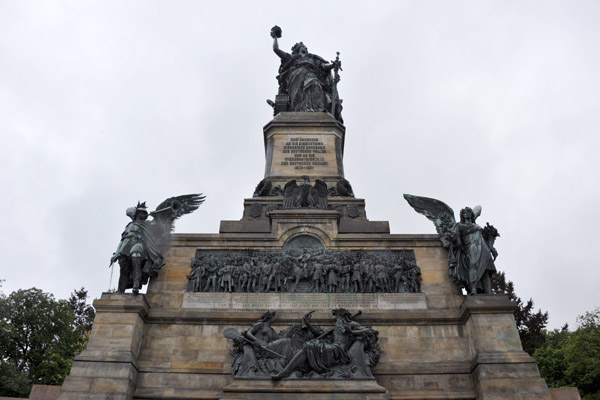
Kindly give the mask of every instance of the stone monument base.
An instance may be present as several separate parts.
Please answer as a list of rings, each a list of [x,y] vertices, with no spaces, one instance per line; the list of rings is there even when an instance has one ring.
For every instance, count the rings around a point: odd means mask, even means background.
[[[319,400],[334,400],[338,399],[349,400],[384,400],[389,398],[386,393],[386,389],[378,384],[374,379],[366,380],[333,380],[289,379],[278,381],[263,380],[237,379],[223,389],[224,394],[221,400],[240,400],[244,399],[277,400],[281,399],[288,400],[304,399]]]

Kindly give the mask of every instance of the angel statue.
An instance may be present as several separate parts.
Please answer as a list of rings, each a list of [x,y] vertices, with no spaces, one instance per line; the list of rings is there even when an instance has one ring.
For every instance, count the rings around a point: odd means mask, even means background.
[[[118,293],[124,293],[126,289],[131,288],[134,294],[138,294],[141,287],[158,274],[159,269],[165,264],[163,255],[169,244],[174,221],[178,218],[195,210],[204,202],[205,198],[202,194],[189,194],[170,198],[162,202],[155,211],[148,213],[145,203],[138,202],[137,206],[127,208],[126,215],[133,220],[126,226],[116,251],[111,257],[110,267],[118,260],[120,267],[120,275],[118,285]],[[152,221],[147,220],[149,216],[153,217]]]
[[[434,223],[443,245],[449,252],[449,275],[452,280],[472,295],[480,293],[491,294],[491,277],[496,271],[494,263],[498,255],[494,245],[496,237],[500,236],[497,230],[488,223],[484,228],[475,223],[482,210],[481,206],[463,208],[460,212],[460,222],[455,222],[454,211],[447,205],[441,201],[430,198],[404,194],[404,199],[419,213],[423,214]]]

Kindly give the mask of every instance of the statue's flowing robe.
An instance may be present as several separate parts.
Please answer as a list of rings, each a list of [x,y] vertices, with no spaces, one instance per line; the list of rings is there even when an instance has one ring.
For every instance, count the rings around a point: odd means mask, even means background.
[[[478,225],[474,223],[457,223],[454,233],[460,245],[455,248],[453,256],[456,263],[455,276],[453,276],[455,281],[462,284],[471,290],[478,287],[478,285],[486,271],[496,272],[496,270],[490,248],[482,233],[482,228]]]
[[[320,57],[312,54],[300,55],[302,54],[286,54],[288,55],[283,58],[278,79],[284,82],[289,97],[290,105],[290,111],[307,112],[323,112],[327,110],[331,101],[331,77],[329,71],[324,68],[326,61]]]

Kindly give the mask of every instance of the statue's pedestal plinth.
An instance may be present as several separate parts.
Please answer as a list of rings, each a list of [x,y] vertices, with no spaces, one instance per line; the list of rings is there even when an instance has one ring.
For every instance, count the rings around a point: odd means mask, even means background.
[[[293,179],[299,179],[304,175],[309,176],[312,183],[317,178],[324,180],[328,185],[335,185],[339,179],[344,177],[343,166],[343,155],[345,127],[337,121],[329,113],[310,113],[284,112],[279,114],[264,127],[265,152],[266,156],[265,178],[269,178],[274,185],[279,185],[283,188],[286,183]]]
[[[285,379],[280,381],[264,380],[236,379],[229,385],[223,388],[224,395],[221,400],[240,400],[244,399],[277,400],[281,399],[290,400],[302,399],[321,400],[334,400],[338,399],[349,400],[380,400],[388,399],[385,388],[381,386],[374,380],[323,380],[301,379]]]

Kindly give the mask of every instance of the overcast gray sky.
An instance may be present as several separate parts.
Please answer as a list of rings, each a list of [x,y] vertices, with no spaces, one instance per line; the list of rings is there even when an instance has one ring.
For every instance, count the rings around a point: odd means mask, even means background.
[[[515,283],[518,295],[550,313],[550,328],[557,328],[567,322],[574,328],[576,316],[600,306],[599,217],[600,138],[600,3],[596,1],[330,1],[326,2],[190,1],[0,1],[0,208],[4,216],[0,235],[2,292],[35,286],[65,299],[73,289],[83,286],[96,298],[109,286],[108,262],[128,221],[124,209],[144,199],[152,208],[169,196],[203,191],[208,199],[198,211],[179,220],[175,232],[217,233],[220,220],[241,219],[243,199],[250,196],[265,170],[262,128],[273,116],[264,99],[275,97],[278,59],[271,49],[270,28],[277,23],[284,30],[280,45],[287,50],[302,40],[312,52],[332,61],[339,50],[344,69],[339,87],[346,125],[345,172],[357,196],[366,199],[369,219],[389,221],[393,233],[435,233],[433,224],[412,210],[402,198],[402,192],[438,198],[458,212],[462,206],[483,205],[479,223],[491,222],[499,229],[497,266]]]

